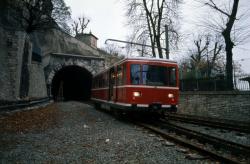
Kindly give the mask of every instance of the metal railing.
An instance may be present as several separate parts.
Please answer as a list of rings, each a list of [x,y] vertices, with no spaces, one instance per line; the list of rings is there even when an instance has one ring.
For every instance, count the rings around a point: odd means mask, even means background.
[[[180,90],[183,91],[223,91],[227,90],[226,83],[226,79],[222,78],[202,78],[196,79],[192,78],[194,79],[180,79]],[[235,75],[234,78],[234,90],[247,91],[249,91],[250,89],[250,76],[249,74],[245,74],[243,75]]]
[[[235,90],[242,90],[249,91],[250,89],[250,74],[243,74],[241,75],[235,75],[234,78],[234,86]]]

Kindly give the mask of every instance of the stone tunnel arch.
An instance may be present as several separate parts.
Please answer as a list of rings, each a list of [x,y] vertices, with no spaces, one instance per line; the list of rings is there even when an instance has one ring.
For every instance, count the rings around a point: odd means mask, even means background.
[[[75,100],[86,101],[90,99],[91,89],[92,77],[92,73],[87,69],[83,67],[75,65],[68,65],[70,66],[65,66],[60,68],[59,70],[55,72],[50,84],[51,86],[51,94],[54,100],[64,100],[66,101],[71,100]]]

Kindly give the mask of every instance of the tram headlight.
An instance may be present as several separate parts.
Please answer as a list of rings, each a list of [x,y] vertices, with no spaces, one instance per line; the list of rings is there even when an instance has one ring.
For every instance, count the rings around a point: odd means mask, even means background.
[[[141,96],[141,92],[137,91],[134,91],[133,94],[134,97],[140,97]]]
[[[174,94],[170,93],[168,94],[168,98],[174,98]]]

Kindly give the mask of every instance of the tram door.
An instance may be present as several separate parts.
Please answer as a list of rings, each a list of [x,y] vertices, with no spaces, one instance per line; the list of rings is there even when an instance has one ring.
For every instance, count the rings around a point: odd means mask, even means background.
[[[108,99],[109,101],[114,99],[114,92],[115,78],[115,72],[114,67],[110,69],[109,76],[109,94]]]

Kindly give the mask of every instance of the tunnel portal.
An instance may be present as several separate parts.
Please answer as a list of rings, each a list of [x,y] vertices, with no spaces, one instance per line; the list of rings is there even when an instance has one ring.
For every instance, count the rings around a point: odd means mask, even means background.
[[[56,73],[52,81],[52,85],[51,92],[55,101],[59,101],[66,100],[64,101],[73,100],[82,101],[86,101],[90,99],[91,92],[92,74],[87,70],[81,67],[77,66],[66,66],[68,67],[64,67]]]

